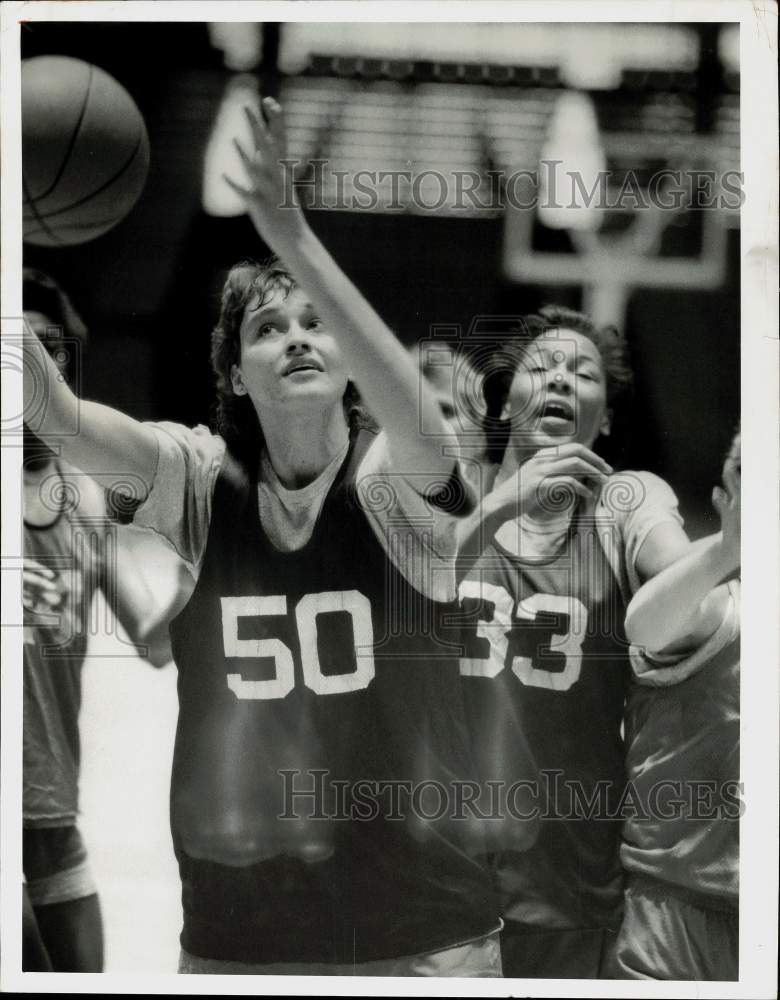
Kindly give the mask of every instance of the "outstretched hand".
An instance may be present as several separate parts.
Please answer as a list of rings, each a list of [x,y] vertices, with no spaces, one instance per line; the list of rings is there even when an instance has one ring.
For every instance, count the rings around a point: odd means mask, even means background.
[[[252,152],[248,152],[243,143],[235,137],[233,141],[246,172],[246,183],[240,183],[223,173],[223,178],[233,191],[241,197],[254,224],[263,239],[274,249],[283,253],[286,248],[286,241],[298,234],[303,220],[303,216],[294,194],[291,170],[285,166],[286,152],[285,129],[281,106],[273,98],[267,97],[262,100],[262,113],[260,117],[249,107],[244,107],[252,142]]]

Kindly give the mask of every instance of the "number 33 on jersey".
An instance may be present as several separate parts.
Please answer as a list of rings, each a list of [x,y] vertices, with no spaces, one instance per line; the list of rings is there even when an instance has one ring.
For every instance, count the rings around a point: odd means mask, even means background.
[[[507,666],[524,685],[559,691],[568,690],[580,677],[582,658],[582,645],[587,633],[588,611],[577,597],[536,593],[516,603],[504,587],[484,581],[464,580],[460,586],[461,608],[477,621],[475,632],[466,634],[466,655],[461,660],[460,670],[463,676],[493,678]],[[544,633],[551,633],[549,639],[542,637]]]

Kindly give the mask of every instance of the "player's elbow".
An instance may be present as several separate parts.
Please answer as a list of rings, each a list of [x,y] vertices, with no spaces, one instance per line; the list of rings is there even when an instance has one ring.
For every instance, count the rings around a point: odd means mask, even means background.
[[[143,650],[143,659],[153,667],[159,669],[166,667],[172,660],[172,653],[169,645],[167,646],[152,647],[147,645]]]
[[[149,653],[146,658],[147,662],[153,667],[157,669],[161,669],[169,665],[172,661],[172,656],[170,648],[169,646],[166,650],[162,650]]]
[[[717,628],[723,615],[722,602],[708,598],[690,614],[675,614],[674,609],[668,608],[663,615],[649,613],[650,609],[630,604],[626,614],[625,627],[626,638],[635,647],[642,650],[648,655],[678,655],[689,652],[707,640]]]
[[[684,637],[689,630],[688,623],[675,617],[670,608],[654,607],[640,593],[628,605],[625,621],[625,635],[630,644],[649,653],[660,653]]]
[[[628,642],[632,645],[642,649],[652,650],[654,645],[657,651],[659,636],[658,631],[653,629],[642,614],[628,606],[625,622],[625,632]]]
[[[142,638],[141,643],[145,650],[144,657],[154,668],[162,668],[171,662],[173,658],[169,631],[166,625],[160,625]]]
[[[131,642],[135,647],[138,656],[156,668],[164,667],[173,660],[168,623],[168,617],[162,620],[144,622],[140,622],[133,616],[125,614],[119,616],[119,621]]]

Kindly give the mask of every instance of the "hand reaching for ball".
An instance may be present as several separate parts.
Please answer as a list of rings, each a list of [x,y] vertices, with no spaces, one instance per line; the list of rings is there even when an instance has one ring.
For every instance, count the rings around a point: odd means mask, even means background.
[[[300,231],[303,221],[303,215],[294,194],[291,174],[282,161],[286,158],[285,130],[282,109],[274,99],[267,97],[262,100],[262,118],[249,107],[244,108],[249,126],[253,149],[249,153],[241,141],[234,139],[234,143],[246,171],[246,183],[240,183],[224,174],[223,179],[243,200],[251,219],[265,241],[282,253]]]

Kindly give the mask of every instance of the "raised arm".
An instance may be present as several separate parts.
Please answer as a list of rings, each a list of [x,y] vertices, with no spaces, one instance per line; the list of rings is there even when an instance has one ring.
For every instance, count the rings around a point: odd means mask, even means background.
[[[285,158],[284,128],[280,106],[268,97],[262,102],[267,126],[248,108],[247,115],[255,148],[251,156],[236,142],[248,174],[248,187],[226,177],[226,181],[243,198],[251,218],[262,238],[285,262],[310,297],[322,319],[338,337],[354,378],[371,412],[386,431],[395,468],[403,473],[448,477],[453,471],[455,459],[442,455],[442,440],[450,433],[433,398],[420,393],[420,375],[409,354],[311,231],[285,182],[281,161]],[[420,431],[423,426],[434,432],[425,435]]]
[[[718,486],[713,493],[713,500],[721,519],[722,529],[719,533],[694,543],[683,556],[647,581],[634,596],[627,610],[626,633],[631,642],[651,652],[677,653],[698,646],[716,630],[722,619],[728,597],[727,588],[718,584],[738,570],[740,563],[740,501],[739,478],[733,462],[727,461],[724,471],[725,490]]]
[[[120,412],[104,405],[79,399],[70,389],[55,364],[34,333],[28,327],[24,337],[24,413],[32,431],[49,446],[60,445],[62,459],[84,472],[99,477],[101,486],[126,483],[136,499],[143,499],[150,489],[157,463],[157,445],[152,431],[139,422]]]

